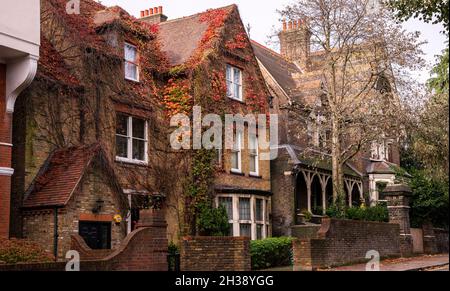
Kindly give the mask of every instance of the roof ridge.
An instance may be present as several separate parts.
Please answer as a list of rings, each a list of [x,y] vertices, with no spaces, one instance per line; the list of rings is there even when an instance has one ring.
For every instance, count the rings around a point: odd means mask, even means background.
[[[272,49],[252,39],[250,41],[256,45],[267,51],[272,54],[273,54],[278,57],[282,58],[285,61],[294,64],[294,63],[288,60],[280,53],[279,53]]]
[[[159,23],[159,25],[162,25],[171,23],[188,19],[197,17],[209,11],[213,11],[218,10],[235,7],[237,5],[235,4],[225,6],[216,8],[208,9],[204,11],[193,14],[192,15],[184,16],[178,18],[172,19]]]

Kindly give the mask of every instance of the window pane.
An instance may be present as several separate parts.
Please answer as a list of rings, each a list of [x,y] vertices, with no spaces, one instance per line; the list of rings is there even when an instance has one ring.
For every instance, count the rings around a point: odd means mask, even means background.
[[[235,68],[234,69],[234,80],[233,80],[235,84],[240,85],[241,85],[241,71],[239,69]]]
[[[257,224],[256,227],[256,239],[258,240],[263,239],[263,225]]]
[[[251,224],[240,224],[240,236],[245,237],[251,237]]]
[[[135,138],[138,138],[145,139],[145,121],[140,119],[133,118],[132,125],[133,131],[133,135],[131,135]]]
[[[137,53],[136,48],[128,44],[126,44],[125,47],[125,60],[128,61],[132,62],[136,62],[137,57]]]
[[[255,220],[258,221],[263,221],[263,200],[261,199],[256,199]]]
[[[143,161],[145,161],[145,141],[133,139],[133,146],[132,155],[132,159]]]
[[[239,219],[242,220],[251,220],[250,209],[250,198],[240,198],[239,201]]]
[[[138,69],[137,65],[127,62],[125,64],[125,77],[129,79],[136,80],[138,79],[138,72],[137,74]]]
[[[254,173],[258,172],[256,170],[256,156],[250,156],[250,162],[249,169],[250,167],[250,172]]]
[[[238,152],[232,152],[231,157],[231,165],[232,169],[239,169],[239,161]]]
[[[232,70],[231,66],[227,65],[226,70],[226,80],[231,82],[232,80]]]
[[[233,91],[234,98],[239,99],[237,100],[241,100],[240,91],[240,85],[236,84],[234,86],[234,93]]]
[[[228,218],[230,220],[234,219],[233,218],[233,214],[232,199],[231,197],[220,197],[219,200],[219,205],[224,206],[227,212]]]
[[[233,237],[234,235],[233,227],[233,223],[230,223],[229,226],[229,236]]]
[[[128,156],[128,145],[127,141],[128,139],[126,137],[116,136],[116,156],[124,158],[127,158]]]
[[[127,136],[128,122],[128,117],[122,114],[117,114],[116,125],[116,133],[122,135]]]

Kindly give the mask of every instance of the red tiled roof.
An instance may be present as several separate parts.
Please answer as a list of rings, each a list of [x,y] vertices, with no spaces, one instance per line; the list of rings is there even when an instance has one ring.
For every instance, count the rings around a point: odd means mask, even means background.
[[[99,153],[101,149],[99,145],[83,146],[57,150],[49,157],[41,171],[35,179],[24,202],[23,207],[28,208],[65,206],[71,197],[78,185],[85,171],[95,156]]]

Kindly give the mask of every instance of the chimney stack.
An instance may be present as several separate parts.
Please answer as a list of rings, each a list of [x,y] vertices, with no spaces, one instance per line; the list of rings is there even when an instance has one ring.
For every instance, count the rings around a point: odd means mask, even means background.
[[[310,56],[310,42],[311,34],[308,29],[306,19],[299,19],[297,20],[288,20],[290,21],[283,20],[283,26],[282,30],[279,34],[281,53],[285,58],[293,62],[298,62],[300,66],[306,69],[308,68]]]
[[[168,17],[163,14],[163,6],[157,6],[159,7],[154,7],[147,10],[141,11],[140,16],[141,14],[141,16],[140,20],[150,24],[159,24],[159,23],[167,21]]]

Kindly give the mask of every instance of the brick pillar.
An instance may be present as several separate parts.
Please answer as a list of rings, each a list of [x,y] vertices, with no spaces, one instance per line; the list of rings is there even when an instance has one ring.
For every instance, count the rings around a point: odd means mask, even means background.
[[[389,214],[389,222],[392,223],[399,224],[400,228],[400,249],[402,256],[409,256],[413,254],[413,250],[412,237],[410,230],[409,205],[410,198],[412,191],[410,187],[405,185],[390,185],[392,186],[387,186],[384,192],[387,201]]]
[[[11,157],[12,149],[11,138],[12,118],[12,114],[6,112],[6,66],[0,63],[0,238],[9,238],[10,210],[11,177],[13,173],[13,169],[11,167]]]
[[[436,236],[435,235],[433,226],[431,222],[426,222],[422,225],[423,237],[423,245],[424,253],[427,254],[434,254],[438,253],[437,246]]]
[[[145,209],[147,210],[142,210],[140,213],[140,219],[137,225],[136,224],[136,228],[155,227],[160,227],[165,230],[163,231],[167,234],[167,223],[165,217],[165,211],[164,211],[160,209]]]

